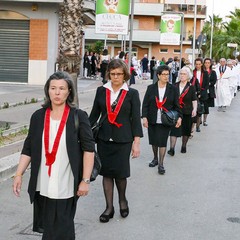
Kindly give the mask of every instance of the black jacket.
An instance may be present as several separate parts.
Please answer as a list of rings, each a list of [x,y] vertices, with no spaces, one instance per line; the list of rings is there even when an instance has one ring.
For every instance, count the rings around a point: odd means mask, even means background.
[[[107,116],[104,120],[98,134],[98,138],[104,141],[109,141],[110,137],[114,142],[124,143],[122,142],[132,142],[135,136],[139,137],[143,137],[140,114],[140,103],[139,94],[137,90],[129,88],[116,120],[117,123],[121,123],[123,125],[119,128],[115,125],[114,125],[109,122]],[[106,103],[106,88],[102,86],[97,88],[97,90],[93,106],[89,119],[92,127],[101,115],[101,118],[107,114]]]
[[[194,86],[191,85],[191,83],[187,83],[182,92],[182,94],[184,93],[187,88],[188,90],[186,94],[183,99],[183,103],[184,103],[181,109],[182,109],[182,113],[188,115],[192,114],[193,107],[191,102],[197,100],[197,98]],[[174,85],[176,86],[178,90],[179,96],[181,96],[179,90],[179,88],[180,82],[178,82]]]
[[[152,124],[156,124],[157,116],[158,109],[156,103],[156,96],[157,96],[159,100],[158,83],[158,81],[154,84],[149,85],[145,94],[142,106],[142,117],[146,117],[148,119],[148,123]],[[174,85],[167,83],[164,98],[167,97],[167,99],[164,105],[165,108],[169,110],[174,110],[178,111],[180,117],[182,117],[182,112],[179,105],[179,94],[177,89]]]
[[[208,98],[209,81],[209,79],[208,72],[203,70],[202,71],[203,77],[201,86],[200,91],[200,101],[206,101]],[[196,74],[196,70],[193,71],[194,77]],[[200,84],[200,81],[198,78],[199,82]]]
[[[74,193],[76,194],[78,186],[81,180],[82,176],[83,161],[82,157],[83,155],[83,151],[93,152],[95,149],[95,143],[92,134],[89,121],[86,113],[81,110],[78,111],[79,118],[79,122],[80,134],[79,133],[81,148],[78,142],[78,136],[74,120],[74,113],[75,109],[71,108],[69,114],[68,119],[66,123],[66,141],[67,151],[70,163],[74,178]],[[31,204],[34,200],[36,188],[39,169],[41,161],[42,145],[42,138],[43,134],[45,113],[46,109],[42,108],[33,113],[30,122],[29,132],[27,137],[25,140],[22,151],[21,153],[31,157],[31,174],[29,182],[28,191],[30,198]]]

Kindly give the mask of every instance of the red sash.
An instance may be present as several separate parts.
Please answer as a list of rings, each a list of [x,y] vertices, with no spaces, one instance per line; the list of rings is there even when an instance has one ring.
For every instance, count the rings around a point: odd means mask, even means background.
[[[187,87],[187,89],[181,94],[179,98],[179,102],[180,108],[183,108],[183,105],[185,105],[185,102],[184,104],[183,99],[188,92],[189,91],[189,87]]]
[[[168,110],[163,106],[165,103],[167,99],[167,97],[164,98],[162,102],[158,100],[160,99],[157,98],[157,96],[155,97],[156,101],[156,104],[158,109],[161,109],[165,111],[166,112],[168,112]]]
[[[199,80],[198,78],[200,86],[202,88],[203,77],[203,73],[201,70],[201,75]],[[194,71],[194,77],[198,77],[196,75],[197,71],[195,69]]]
[[[108,121],[112,124],[116,125],[119,129],[122,125],[120,122],[120,124],[116,122],[115,121],[117,117],[122,105],[124,100],[127,93],[127,91],[126,90],[122,90],[122,92],[118,102],[117,103],[116,107],[115,107],[114,111],[112,111],[111,106],[111,98],[110,100],[111,93],[109,89],[106,89],[106,105],[107,109]]]
[[[49,107],[46,111],[44,125],[44,140],[45,150],[46,162],[46,166],[49,166],[48,173],[49,176],[51,176],[51,167],[54,162],[55,162],[56,154],[58,149],[61,136],[67,120],[69,113],[70,109],[68,105],[66,103],[65,107],[60,124],[56,135],[51,154],[49,151],[49,141],[50,123],[50,113],[51,111]]]

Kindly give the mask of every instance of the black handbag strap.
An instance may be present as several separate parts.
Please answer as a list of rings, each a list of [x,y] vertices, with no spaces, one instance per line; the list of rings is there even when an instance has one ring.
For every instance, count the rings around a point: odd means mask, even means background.
[[[121,89],[116,99],[116,100],[112,103],[111,108],[113,112],[118,102],[122,92],[122,89]],[[96,126],[101,126],[105,119],[106,119],[107,115],[107,113],[101,118],[100,119],[100,120],[94,124],[92,128],[94,128]]]
[[[76,130],[78,134],[78,139],[79,137],[79,122],[78,113],[78,109],[76,108],[74,112],[74,118],[75,130]],[[111,106],[112,109],[114,109],[117,104],[122,92],[122,90],[121,90],[118,95],[117,99],[115,100]],[[100,118],[99,122],[97,122],[94,126],[98,125],[101,126],[101,125],[106,118],[107,117],[107,113],[101,118]]]

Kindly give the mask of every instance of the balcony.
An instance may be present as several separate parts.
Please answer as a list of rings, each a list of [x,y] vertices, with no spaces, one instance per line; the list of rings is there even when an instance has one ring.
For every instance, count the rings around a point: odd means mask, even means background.
[[[180,4],[165,4],[164,7],[164,11],[179,12],[183,12],[185,18],[194,18],[194,7],[195,9],[194,5]],[[202,5],[197,5],[197,18],[201,18],[205,19],[206,17],[206,6]]]
[[[137,16],[135,15],[150,16],[160,16],[162,11],[164,10],[164,4],[154,3],[144,3],[137,0],[134,5],[134,15]]]
[[[133,33],[133,42],[155,43],[159,43],[160,41],[160,33],[158,29],[154,30],[134,30]],[[106,35],[104,34],[96,34],[95,31],[95,27],[93,26],[87,26],[85,33],[85,38],[86,40],[90,40],[94,39],[95,41],[98,40],[105,40]],[[191,39],[188,38],[191,37],[191,33],[189,32],[184,32],[183,35],[183,44],[190,45],[191,45]],[[122,35],[107,35],[107,40],[111,40],[120,41],[122,40]],[[127,42],[129,39],[129,35],[127,35],[126,38]]]

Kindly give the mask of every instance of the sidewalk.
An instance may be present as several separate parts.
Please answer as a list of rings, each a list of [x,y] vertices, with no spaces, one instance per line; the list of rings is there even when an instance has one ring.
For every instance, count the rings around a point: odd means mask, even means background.
[[[10,107],[4,109],[0,109],[0,123],[5,124],[10,124],[10,129],[3,132],[3,134],[6,135],[13,132],[16,132],[25,127],[28,127],[31,115],[36,110],[41,107],[44,97],[43,86],[36,86],[20,84],[10,84],[0,83],[0,103],[1,107],[4,103],[8,103]],[[86,111],[89,114],[91,110],[95,94],[97,87],[101,86],[102,82],[100,80],[84,79],[78,79],[78,86],[79,108]],[[12,176],[15,173],[17,164],[19,160],[20,152],[7,156],[0,159],[0,182],[5,180]],[[151,83],[151,80],[142,80],[131,86],[133,88],[137,89],[142,96],[148,86],[147,85]],[[26,102],[31,101],[31,99],[37,100],[37,103],[26,104]],[[22,148],[18,146],[19,150]],[[1,146],[0,150],[3,148]]]

